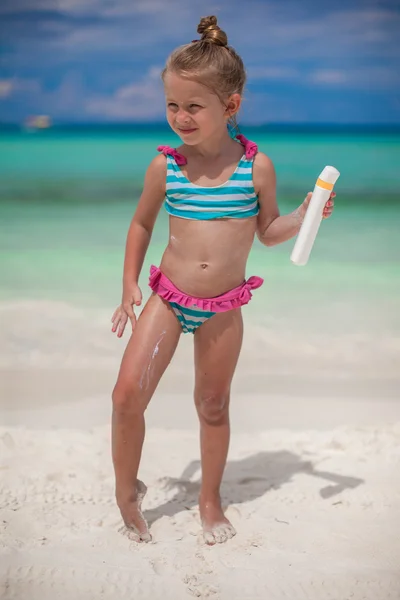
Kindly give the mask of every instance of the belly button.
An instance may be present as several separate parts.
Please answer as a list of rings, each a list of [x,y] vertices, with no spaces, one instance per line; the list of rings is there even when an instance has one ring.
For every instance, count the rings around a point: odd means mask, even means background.
[[[202,269],[206,269],[208,266],[208,264],[206,263],[202,263],[201,266]]]

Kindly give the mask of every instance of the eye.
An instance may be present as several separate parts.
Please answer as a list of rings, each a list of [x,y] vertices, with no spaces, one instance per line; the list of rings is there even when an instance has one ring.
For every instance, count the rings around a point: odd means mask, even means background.
[[[188,106],[192,109],[193,108],[202,108],[200,105],[196,104],[192,103],[194,104],[190,104],[190,106]]]
[[[172,102],[170,102],[167,104],[168,108],[174,109],[177,108],[177,104]]]

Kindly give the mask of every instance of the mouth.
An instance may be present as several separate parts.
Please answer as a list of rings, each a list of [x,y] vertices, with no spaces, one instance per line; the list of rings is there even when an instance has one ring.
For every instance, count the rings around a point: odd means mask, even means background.
[[[187,134],[185,135],[192,133],[197,130],[196,128],[186,129],[178,128],[178,131],[183,134]]]

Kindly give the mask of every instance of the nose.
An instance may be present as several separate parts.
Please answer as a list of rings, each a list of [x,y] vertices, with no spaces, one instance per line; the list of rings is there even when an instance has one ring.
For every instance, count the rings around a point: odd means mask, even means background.
[[[176,113],[175,118],[177,124],[187,124],[190,120],[190,115],[185,111],[181,109]]]

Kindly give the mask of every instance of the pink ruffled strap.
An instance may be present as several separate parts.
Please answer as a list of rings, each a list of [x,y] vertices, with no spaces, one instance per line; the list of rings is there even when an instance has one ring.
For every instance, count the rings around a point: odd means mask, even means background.
[[[245,155],[247,159],[251,159],[256,155],[258,151],[258,147],[256,143],[249,140],[242,134],[237,134],[236,139],[245,147]],[[185,156],[179,153],[176,149],[169,146],[163,145],[157,147],[158,151],[163,153],[166,156],[170,155],[174,158],[178,166],[187,165],[187,160]]]
[[[256,143],[249,140],[243,135],[240,134],[236,135],[236,139],[244,146],[245,150],[245,155],[247,159],[251,159],[252,158],[256,155],[258,151],[258,147]]]
[[[198,298],[187,295],[180,290],[164,275],[158,267],[151,265],[150,270],[149,285],[151,289],[166,301],[173,302],[188,308],[194,305],[198,308],[202,310],[214,312],[225,312],[244,305],[248,303],[252,296],[251,290],[259,288],[262,285],[264,280],[257,276],[252,276],[241,285],[219,296],[212,298]]]
[[[178,166],[186,165],[187,161],[186,157],[181,154],[175,149],[169,146],[157,146],[157,151],[161,152],[166,156],[170,155],[174,158]]]

